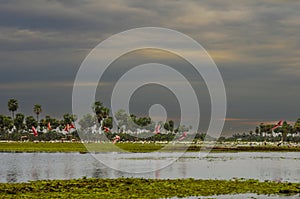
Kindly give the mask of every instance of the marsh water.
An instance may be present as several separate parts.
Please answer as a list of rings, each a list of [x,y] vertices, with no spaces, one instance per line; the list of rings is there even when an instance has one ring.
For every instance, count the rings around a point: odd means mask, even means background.
[[[286,153],[278,152],[250,152],[228,153],[211,153],[203,157],[199,157],[199,153],[189,152],[178,158],[176,153],[136,153],[132,154],[120,153],[108,153],[104,154],[111,160],[113,169],[109,167],[112,166],[98,160],[103,154],[58,153],[0,153],[0,182],[25,182],[37,180],[52,179],[75,179],[84,177],[103,178],[135,177],[165,179],[184,178],[207,179],[228,179],[239,178],[278,181],[300,182],[300,152],[290,152]],[[176,158],[171,164],[162,168],[161,166],[167,160],[173,159]],[[142,167],[142,171],[150,171],[148,172],[138,172]],[[161,168],[157,171],[156,168]]]

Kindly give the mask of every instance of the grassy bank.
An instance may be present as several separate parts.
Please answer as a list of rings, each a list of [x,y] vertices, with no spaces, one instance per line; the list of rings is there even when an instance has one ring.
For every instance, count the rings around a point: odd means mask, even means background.
[[[27,183],[15,183],[17,184],[0,183],[0,197],[5,198],[80,198],[143,198],[158,198],[196,196],[208,196],[212,195],[245,193],[270,194],[287,194],[291,195],[299,193],[300,189],[300,183],[287,183],[261,182],[254,180],[233,180],[229,181],[221,180],[201,180],[187,179],[165,180],[139,179],[127,178],[121,178],[117,179],[88,179],[70,180],[38,181]]]
[[[51,143],[45,142],[46,143],[39,142],[41,143],[25,142],[21,142],[23,143],[17,142],[9,142],[7,143],[0,143],[0,151],[3,152],[87,152],[87,150],[83,144],[79,143]]]
[[[9,142],[5,143],[1,142],[0,145],[0,152],[79,152],[84,153],[89,151],[92,152],[112,152],[125,150],[131,152],[151,152],[159,150],[164,151],[180,151],[184,150],[197,152],[204,149],[199,145],[193,144],[189,146],[182,143],[179,143],[165,147],[165,144],[145,143],[146,144],[138,143],[118,143],[114,145],[110,143],[90,143],[86,144],[78,143],[57,143],[41,142],[37,143],[29,142]],[[256,152],[254,151],[261,152],[276,151],[289,152],[296,151],[300,152],[300,147],[291,147],[283,146],[279,147],[275,146],[237,146],[233,147],[219,146],[215,146],[211,152],[236,152],[245,151]]]

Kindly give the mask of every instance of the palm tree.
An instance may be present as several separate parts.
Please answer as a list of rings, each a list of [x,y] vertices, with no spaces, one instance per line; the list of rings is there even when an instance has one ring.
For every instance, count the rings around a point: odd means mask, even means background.
[[[107,118],[108,118],[110,110],[109,108],[104,107],[102,103],[100,101],[96,101],[92,106],[92,108],[96,116],[99,123],[100,124],[102,125],[102,122]]]
[[[37,127],[38,125],[38,123],[33,116],[27,116],[25,120],[26,127],[29,129],[33,128],[32,127],[32,126]]]
[[[11,113],[12,111],[12,118],[14,121],[14,113],[18,108],[18,101],[15,99],[9,99],[8,104],[8,109]]]
[[[24,120],[25,116],[21,113],[17,113],[16,116],[15,120],[14,121],[14,125],[16,126],[17,130],[23,129],[24,125],[23,122],[24,124]]]
[[[102,116],[103,118],[107,118],[109,115],[110,109],[105,107],[103,108],[102,109]]]
[[[92,106],[92,108],[95,114],[97,115],[101,113],[101,109],[103,108],[103,104],[99,101],[98,101],[94,102],[94,104]]]
[[[42,111],[42,109],[41,105],[37,104],[36,105],[35,103],[34,108],[33,110],[36,115],[37,121],[38,123],[39,121],[39,115]]]

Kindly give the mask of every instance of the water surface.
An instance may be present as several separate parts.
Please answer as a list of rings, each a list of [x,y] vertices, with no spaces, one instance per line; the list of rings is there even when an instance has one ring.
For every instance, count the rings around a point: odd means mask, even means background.
[[[85,177],[106,178],[131,177],[153,178],[162,179],[188,178],[203,179],[228,179],[239,178],[278,181],[300,182],[300,152],[290,152],[286,153],[278,152],[251,152],[229,153],[212,153],[205,157],[199,158],[199,153],[188,152],[183,156],[167,167],[157,170],[154,168],[160,168],[161,162],[177,157],[177,153],[137,153],[133,154],[115,153],[110,153],[106,154],[110,159],[113,166],[116,170],[108,167],[97,160],[97,153],[94,158],[91,154],[67,153],[0,153],[0,182],[24,182],[36,180],[53,179],[73,179]],[[136,173],[139,169],[148,170],[154,170],[153,172],[141,173]],[[129,167],[125,170],[133,172],[122,172],[118,170],[124,170],[124,167]]]

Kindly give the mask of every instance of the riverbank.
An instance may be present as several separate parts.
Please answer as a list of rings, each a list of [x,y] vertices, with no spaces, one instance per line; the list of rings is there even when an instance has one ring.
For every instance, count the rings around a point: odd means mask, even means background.
[[[218,144],[215,146],[197,144],[177,143],[172,143],[167,145],[166,143],[135,143],[131,142],[114,144],[110,143],[77,143],[67,142],[63,143],[59,142],[54,143],[48,142],[0,142],[0,152],[78,152],[82,153],[93,152],[122,152],[126,151],[131,152],[141,152],[139,153],[158,151],[158,150],[167,152],[174,151],[185,151],[196,152],[204,150],[210,150],[213,152],[268,152],[272,151],[275,152],[300,152],[300,147],[296,146],[277,146],[271,145],[245,146],[233,145],[227,146]]]
[[[79,198],[148,198],[162,198],[196,196],[207,196],[225,194],[254,193],[259,194],[293,195],[300,193],[300,183],[287,183],[265,182],[260,182],[256,180],[202,180],[186,179],[164,180],[145,179],[125,178],[120,178],[116,179],[88,179],[68,180],[36,181],[28,183],[0,183],[0,195],[4,198]]]

